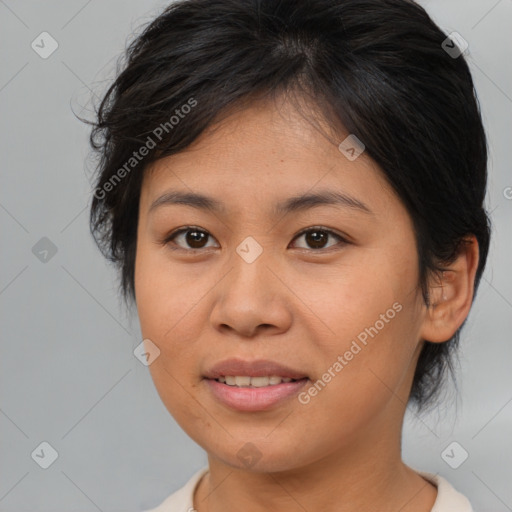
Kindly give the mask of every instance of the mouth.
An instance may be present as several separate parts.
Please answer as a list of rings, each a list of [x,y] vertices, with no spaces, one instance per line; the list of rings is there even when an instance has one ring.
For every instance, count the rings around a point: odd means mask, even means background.
[[[293,379],[288,377],[274,376],[259,376],[253,377],[244,375],[242,376],[221,376],[215,380],[220,383],[236,387],[243,388],[247,387],[258,388],[270,386],[275,386],[283,383],[294,382],[304,379]]]
[[[287,366],[270,360],[256,360],[250,361],[234,358],[222,361],[216,364],[204,373],[204,378],[216,380],[219,379],[225,379],[223,383],[230,385],[247,386],[252,384],[256,387],[266,385],[279,384],[283,379],[286,382],[307,378],[307,375],[299,370]],[[269,380],[258,380],[260,377]],[[282,380],[277,381],[278,378]]]
[[[252,412],[268,410],[276,407],[300,392],[309,380],[308,376],[301,372],[275,362],[262,360],[250,361],[245,361],[237,359],[231,359],[219,363],[206,372],[203,378],[214,398],[227,407],[240,411]]]

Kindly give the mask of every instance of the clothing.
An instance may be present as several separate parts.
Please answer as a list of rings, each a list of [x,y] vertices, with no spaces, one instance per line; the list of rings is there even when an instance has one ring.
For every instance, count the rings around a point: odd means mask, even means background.
[[[467,498],[456,490],[447,480],[440,475],[421,471],[415,470],[419,475],[428,480],[437,487],[438,494],[431,512],[473,512],[472,506]],[[143,512],[193,512],[193,497],[195,489],[202,476],[208,472],[208,467],[204,467],[195,473],[188,481],[185,485],[166,498],[162,503],[155,508]]]

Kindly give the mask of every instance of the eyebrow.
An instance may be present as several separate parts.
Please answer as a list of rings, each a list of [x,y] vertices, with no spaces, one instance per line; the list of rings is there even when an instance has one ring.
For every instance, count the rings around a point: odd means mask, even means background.
[[[273,206],[273,212],[275,216],[295,212],[302,211],[324,205],[331,205],[340,206],[357,210],[372,215],[374,214],[365,203],[345,193],[329,190],[321,190],[314,193],[305,194],[293,196]],[[151,203],[149,210],[150,213],[159,207],[166,205],[184,205],[203,210],[210,211],[214,213],[222,213],[226,211],[224,204],[216,199],[197,193],[174,191],[168,191]]]

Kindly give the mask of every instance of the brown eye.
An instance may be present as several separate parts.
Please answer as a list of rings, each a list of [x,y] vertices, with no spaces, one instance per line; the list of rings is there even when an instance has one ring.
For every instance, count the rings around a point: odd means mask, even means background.
[[[330,230],[319,227],[317,228],[311,228],[300,233],[294,240],[304,237],[305,242],[310,247],[300,247],[302,248],[318,250],[319,249],[324,249],[337,244],[331,244],[330,246],[326,246],[330,236],[337,239],[342,242],[346,241],[339,235]]]
[[[192,226],[188,226],[177,230],[169,235],[163,242],[164,245],[172,245],[171,250],[199,251],[206,248],[213,247],[207,245],[210,238],[214,239],[208,232]],[[337,239],[342,246],[346,241],[344,238],[331,230],[320,227],[314,227],[305,230],[294,238],[294,241],[303,237],[307,246],[298,248],[311,249],[317,251],[331,247],[338,244],[334,243],[328,244],[330,239]]]
[[[176,245],[178,245],[178,248],[186,250],[191,249],[202,249],[208,247],[205,245],[211,236],[207,231],[192,227],[186,227],[176,231],[166,238],[165,243],[167,244],[171,242]],[[176,243],[175,240],[178,240],[181,239],[185,246]]]

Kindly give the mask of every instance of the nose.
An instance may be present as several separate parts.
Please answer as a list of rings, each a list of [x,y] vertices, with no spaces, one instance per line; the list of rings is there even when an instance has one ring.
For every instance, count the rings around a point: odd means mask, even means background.
[[[279,278],[279,271],[274,261],[264,252],[254,261],[250,263],[246,261],[235,252],[230,260],[231,269],[227,274],[213,290],[216,295],[211,314],[211,321],[214,328],[226,334],[230,331],[240,337],[252,338],[263,332],[267,335],[272,335],[284,332],[289,329],[292,320],[291,307],[291,299],[292,293]]]

